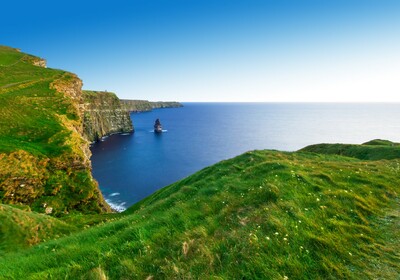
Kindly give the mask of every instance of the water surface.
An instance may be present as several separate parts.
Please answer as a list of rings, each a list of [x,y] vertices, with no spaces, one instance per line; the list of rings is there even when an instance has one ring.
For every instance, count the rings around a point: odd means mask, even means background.
[[[98,180],[101,189],[107,200],[114,205],[126,208],[162,187],[168,185],[218,161],[230,158],[249,150],[260,149],[273,149],[293,151],[308,145],[318,143],[361,143],[378,138],[400,142],[400,103],[329,104],[307,103],[185,103],[183,108],[160,109],[144,113],[131,114],[135,128],[135,133],[131,135],[114,135],[92,146],[92,160],[94,177]],[[159,117],[164,127],[167,131],[159,135],[152,132],[154,122]]]

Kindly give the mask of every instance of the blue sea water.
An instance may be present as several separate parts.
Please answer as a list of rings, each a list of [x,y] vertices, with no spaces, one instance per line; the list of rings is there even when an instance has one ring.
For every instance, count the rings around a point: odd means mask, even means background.
[[[361,143],[378,138],[400,142],[400,103],[338,103],[334,104],[324,103],[185,103],[183,108],[158,109],[151,112],[131,114],[135,128],[135,133],[128,135],[113,135],[91,146],[92,153],[93,175],[97,180],[106,199],[112,206],[121,210],[144,198],[159,189],[183,178],[207,166],[250,150],[259,149],[275,149],[287,151],[293,151],[308,145],[318,143]],[[153,132],[154,121],[159,117],[166,131],[160,135]]]

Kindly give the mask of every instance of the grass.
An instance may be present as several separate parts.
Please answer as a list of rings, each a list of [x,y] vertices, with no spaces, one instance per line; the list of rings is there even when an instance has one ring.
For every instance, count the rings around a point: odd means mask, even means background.
[[[80,99],[59,89],[74,89],[79,96],[79,80],[75,75],[58,70],[35,67],[31,62],[39,59],[6,47],[0,47],[0,279],[257,279],[400,279],[399,203],[400,145],[386,140],[373,140],[362,145],[323,144],[310,146],[293,153],[273,151],[253,151],[206,168],[183,180],[162,189],[120,214],[95,214],[102,211],[102,199],[96,184],[92,179],[84,148],[87,144],[81,137],[82,114],[78,110]],[[85,92],[82,97],[84,102],[90,101],[94,92]]]
[[[24,249],[30,246],[71,233],[72,231],[76,231],[75,227],[60,220],[47,215],[35,213],[30,211],[29,207],[21,207],[21,209],[7,205],[0,205],[0,231],[1,235],[0,242],[0,255],[12,251]]]
[[[8,47],[0,46],[0,203],[29,205],[33,210],[44,213],[45,208],[41,205],[45,204],[53,209],[52,215],[58,216],[75,211],[99,212],[107,208],[98,189],[97,184],[91,177],[90,165],[87,161],[85,151],[88,145],[79,133],[82,121],[78,109],[77,101],[64,92],[55,90],[54,84],[61,84],[72,87],[73,83],[80,80],[74,75],[60,70],[38,67],[33,65],[39,58],[23,53]]]
[[[273,151],[253,151],[204,169],[185,179],[162,189],[134,206],[124,213],[113,216],[111,220],[59,239],[43,243],[26,250],[8,254],[0,258],[0,277],[12,279],[117,279],[175,278],[246,279],[308,279],[395,279],[399,277],[398,199],[400,164],[399,159],[375,161],[367,161],[348,157],[301,152],[289,153]]]
[[[400,145],[387,140],[376,139],[365,143],[361,145],[341,144],[318,144],[309,146],[302,149],[304,151],[327,154],[334,154],[358,158],[358,159],[367,160],[394,159],[400,158]]]

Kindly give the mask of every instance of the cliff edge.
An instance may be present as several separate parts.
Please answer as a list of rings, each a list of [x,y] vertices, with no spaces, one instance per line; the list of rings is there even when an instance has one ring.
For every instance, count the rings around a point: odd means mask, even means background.
[[[162,101],[153,102],[146,100],[131,100],[121,99],[121,104],[124,109],[130,112],[141,112],[150,111],[154,109],[163,108],[173,108],[184,107],[181,103],[173,101],[161,102]]]
[[[83,91],[83,109],[84,113],[83,120],[83,129],[85,137],[90,141],[97,141],[103,136],[116,133],[129,133],[133,131],[133,125],[128,111],[121,104],[120,100],[114,93],[97,91]]]
[[[91,168],[89,143],[84,136],[83,124],[84,114],[82,91],[82,82],[76,75],[60,70],[46,68],[44,60],[12,48],[0,46],[0,203],[9,204],[23,204],[38,212],[54,215],[63,215],[72,211],[87,212],[106,212],[111,210],[104,200],[96,182],[91,175]]]

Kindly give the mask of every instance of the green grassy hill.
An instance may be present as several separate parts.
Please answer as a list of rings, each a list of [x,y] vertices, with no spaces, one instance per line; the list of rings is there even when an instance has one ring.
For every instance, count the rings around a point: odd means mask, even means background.
[[[91,177],[88,144],[82,136],[82,113],[79,108],[82,82],[73,74],[60,70],[45,68],[42,59],[23,53],[11,48],[0,46],[0,203],[29,205],[34,211],[60,216],[74,211],[95,212],[100,212],[108,209],[98,189],[97,184]]]
[[[313,152],[318,153],[329,154],[333,154],[356,158],[364,160],[396,159],[400,159],[400,144],[385,140],[376,139],[365,143],[361,145],[341,144],[318,144],[305,147],[301,151]]]
[[[63,235],[65,235],[77,230],[77,228],[60,220],[44,214],[41,214],[29,211],[29,208],[25,207],[20,209],[7,205],[0,204],[0,256],[6,252],[20,250],[47,240],[54,239]]]
[[[398,199],[400,167],[400,160],[367,161],[349,157],[302,152],[253,151],[209,167],[181,181],[162,189],[121,214],[114,216],[114,220],[53,241],[43,243],[28,249],[0,257],[0,278],[23,279],[173,279],[179,278],[238,279],[396,279],[400,277],[399,203]]]
[[[83,137],[83,116],[81,82],[75,75],[64,71],[44,68],[44,60],[22,53],[15,49],[0,46],[0,279],[274,279],[400,279],[399,201],[400,177],[400,145],[386,140],[374,140],[361,145],[323,144],[310,146],[293,153],[273,151],[253,151],[206,168],[183,180],[162,189],[120,214],[103,213],[107,208],[90,171],[88,144]]]

